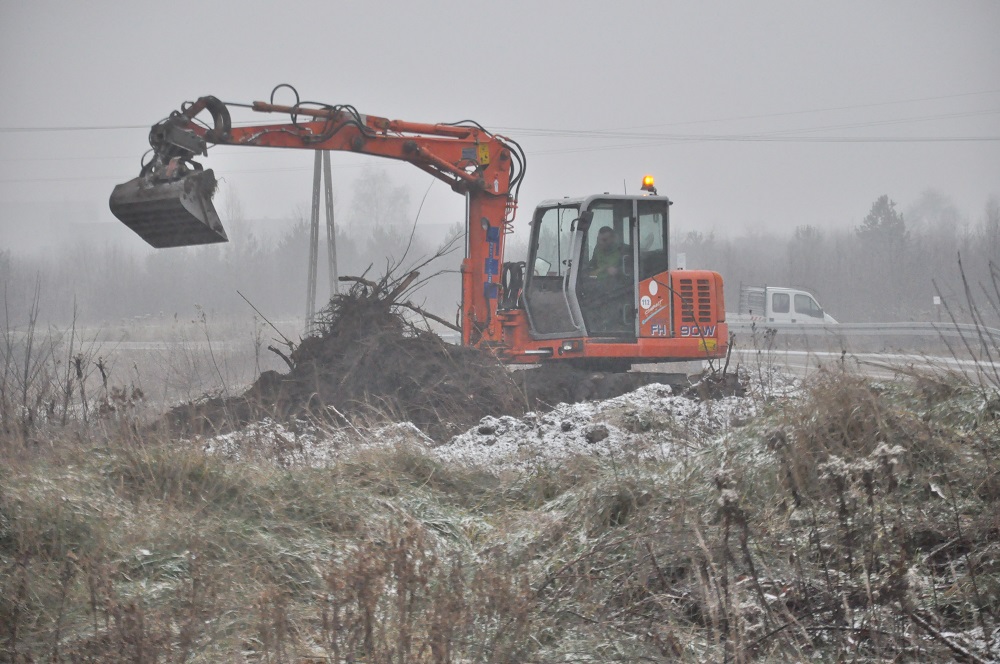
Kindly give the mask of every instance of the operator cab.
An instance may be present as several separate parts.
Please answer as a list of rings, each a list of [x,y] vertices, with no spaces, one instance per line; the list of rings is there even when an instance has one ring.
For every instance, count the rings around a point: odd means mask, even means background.
[[[536,209],[533,219],[529,255],[525,270],[524,303],[533,336],[536,340],[587,336],[593,341],[634,342],[640,334],[640,285],[651,280],[667,283],[670,200],[663,196],[605,195],[584,198],[544,201]]]

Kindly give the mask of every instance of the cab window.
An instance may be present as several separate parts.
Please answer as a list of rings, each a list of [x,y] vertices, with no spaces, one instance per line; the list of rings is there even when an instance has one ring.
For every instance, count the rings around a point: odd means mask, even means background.
[[[533,276],[563,276],[569,272],[571,261],[571,229],[574,221],[579,215],[577,208],[567,208],[560,207],[547,209],[538,221],[540,225],[536,250],[532,268]]]
[[[795,313],[801,314],[816,318],[823,318],[823,311],[811,296],[804,294],[796,294],[794,298]]]
[[[638,212],[639,268],[639,280],[647,279],[668,269],[668,257],[667,245],[668,227],[667,203],[658,201],[638,201]]]
[[[590,206],[593,216],[591,224],[584,238],[583,254],[585,263],[586,273],[590,274],[599,261],[596,254],[601,246],[600,234],[610,235],[615,254],[622,263],[622,269],[627,270],[632,269],[629,261],[631,254],[631,230],[629,222],[631,215],[631,201],[599,201]]]
[[[790,309],[790,298],[788,293],[774,293],[772,296],[772,313],[789,313]]]

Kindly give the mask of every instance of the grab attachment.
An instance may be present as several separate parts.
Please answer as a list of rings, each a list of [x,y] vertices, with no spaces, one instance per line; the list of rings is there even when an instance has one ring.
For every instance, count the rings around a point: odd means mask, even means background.
[[[224,103],[213,97],[203,97],[152,127],[148,138],[154,155],[138,177],[115,187],[109,201],[110,209],[116,217],[153,247],[162,248],[227,242],[228,238],[212,201],[218,184],[212,169],[203,170],[201,165],[190,159],[197,154],[206,154],[207,141],[217,142],[227,137],[231,127],[229,112]],[[214,126],[206,131],[196,129],[192,119],[204,109],[212,115]]]
[[[173,180],[156,180],[149,176],[141,176],[115,187],[109,201],[110,209],[115,216],[154,248],[192,246],[223,242],[227,242],[228,238],[212,201],[217,184],[213,171],[209,169],[190,173]]]

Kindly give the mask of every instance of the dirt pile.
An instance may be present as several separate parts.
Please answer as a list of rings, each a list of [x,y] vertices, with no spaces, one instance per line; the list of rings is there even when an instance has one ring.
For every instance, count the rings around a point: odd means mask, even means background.
[[[174,408],[166,417],[171,428],[191,433],[225,430],[267,416],[286,422],[302,418],[337,424],[367,424],[381,420],[410,421],[437,440],[465,430],[487,414],[523,413],[527,404],[524,393],[505,368],[490,355],[471,348],[452,345],[407,320],[385,286],[365,283],[335,297],[320,315],[316,332],[299,343],[287,357],[289,373],[264,372],[244,395],[227,399],[218,398]]]
[[[380,283],[359,280],[348,292],[336,296],[320,315],[315,333],[301,341],[288,355],[279,352],[289,365],[289,373],[264,372],[250,389],[238,397],[208,399],[174,408],[164,419],[168,428],[185,435],[224,433],[265,417],[290,423],[303,419],[340,426],[409,421],[440,443],[469,428],[486,416],[519,416],[530,410],[550,410],[558,404],[612,398],[651,383],[668,383],[678,390],[690,387],[684,374],[606,373],[560,363],[511,371],[486,352],[446,343],[439,336],[411,322],[415,307],[399,298],[409,281],[390,282],[384,278]],[[716,395],[689,393],[694,398],[711,398]]]

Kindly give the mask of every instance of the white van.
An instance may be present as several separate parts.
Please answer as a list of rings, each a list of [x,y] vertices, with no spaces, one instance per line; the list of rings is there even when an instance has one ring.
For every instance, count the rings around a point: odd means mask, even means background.
[[[772,323],[836,324],[836,320],[824,311],[815,298],[808,291],[782,287],[773,287],[741,286],[739,314],[731,319],[735,321],[757,321]]]

